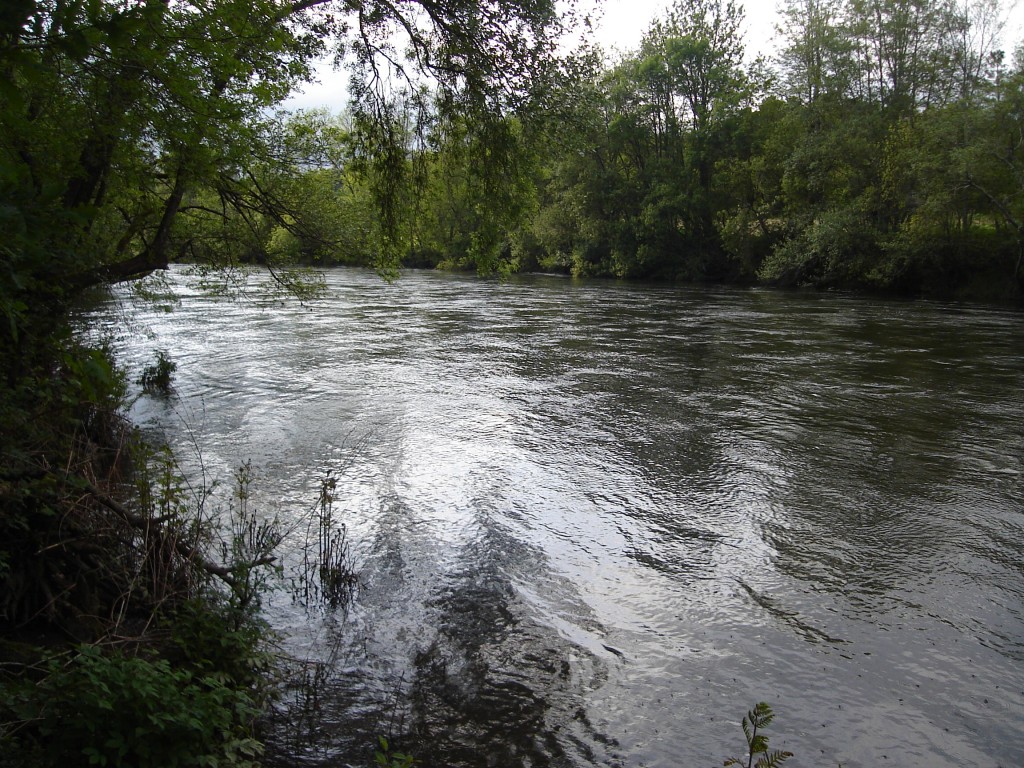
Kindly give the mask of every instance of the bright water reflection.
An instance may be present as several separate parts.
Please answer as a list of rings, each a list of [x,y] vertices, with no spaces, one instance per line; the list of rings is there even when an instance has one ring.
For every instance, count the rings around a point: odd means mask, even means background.
[[[364,272],[330,272],[331,296],[308,307],[201,298],[174,276],[184,301],[174,313],[114,307],[100,318],[116,336],[129,318],[152,330],[151,337],[122,334],[119,343],[136,371],[162,347],[178,362],[179,399],[172,405],[142,398],[133,415],[184,452],[196,441],[208,472],[225,477],[246,458],[258,466],[264,503],[297,520],[315,500],[317,477],[337,469],[362,587],[347,615],[309,614],[283,597],[271,608],[294,653],[333,658],[316,747],[291,744],[291,764],[366,764],[367,743],[386,729],[406,731],[412,751],[430,765],[535,765],[712,766],[742,748],[737,720],[754,701],[767,700],[778,710],[773,746],[796,752],[800,765],[1011,766],[1024,764],[1024,618],[1022,612],[1024,545],[1024,318],[1009,311],[748,291],[715,291],[578,282],[530,276],[505,282],[414,272],[391,286]]]

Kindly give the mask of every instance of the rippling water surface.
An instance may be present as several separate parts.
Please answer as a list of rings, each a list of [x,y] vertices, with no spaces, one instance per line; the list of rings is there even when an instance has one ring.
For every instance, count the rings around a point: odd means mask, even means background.
[[[329,271],[329,296],[306,306],[200,296],[180,271],[171,276],[182,303],[172,312],[112,303],[96,315],[135,374],[162,348],[178,363],[176,400],[139,399],[132,415],[196,466],[223,480],[246,459],[257,468],[258,504],[301,526],[328,471],[339,477],[337,510],[344,517],[360,584],[349,611],[305,610],[281,591],[269,609],[292,655],[320,662],[319,699],[280,717],[277,749],[291,765],[364,765],[376,734],[391,733],[428,766],[713,766],[744,748],[738,718],[759,699],[774,705],[772,746],[792,750],[801,766],[1021,766],[1024,760],[1024,317],[1009,311],[927,303],[886,303],[837,296],[616,285],[537,276],[500,281],[412,272],[390,286],[367,272]],[[312,722],[315,744],[297,739],[298,721]]]

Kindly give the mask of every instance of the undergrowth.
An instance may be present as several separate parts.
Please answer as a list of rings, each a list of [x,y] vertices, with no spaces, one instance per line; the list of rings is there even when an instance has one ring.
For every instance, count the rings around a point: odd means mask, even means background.
[[[0,345],[0,356],[6,364],[0,377],[0,748],[1,766],[255,766],[261,751],[254,724],[273,692],[271,634],[259,615],[259,598],[274,570],[275,523],[259,518],[248,504],[243,470],[236,479],[239,488],[228,510],[208,509],[209,489],[195,489],[183,478],[170,452],[150,448],[123,416],[127,391],[125,375],[111,361],[108,349],[83,346],[67,335],[52,335],[40,346]]]
[[[149,768],[201,765],[254,766],[262,745],[252,736],[250,724],[259,710],[258,698],[228,675],[174,666],[165,658],[87,645],[51,658],[43,663],[39,680],[22,678],[7,686],[8,708],[16,719],[8,723],[7,743],[13,754],[34,764],[72,766],[89,765]]]

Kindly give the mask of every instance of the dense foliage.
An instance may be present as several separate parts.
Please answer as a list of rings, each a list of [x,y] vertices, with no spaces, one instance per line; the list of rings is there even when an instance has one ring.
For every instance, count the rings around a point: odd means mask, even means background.
[[[1004,297],[1020,295],[1024,212],[1024,61],[1019,54],[1012,66],[996,47],[1000,11],[994,1],[896,0],[791,0],[783,7],[782,52],[772,71],[761,60],[746,64],[735,33],[741,14],[734,4],[720,0],[686,0],[652,25],[638,51],[596,74],[581,122],[587,130],[574,150],[551,155],[545,202],[530,228],[540,249],[538,261],[587,274],[748,281]]]
[[[552,154],[544,204],[530,227],[539,247],[538,262],[590,274],[748,281],[1007,297],[1020,295],[1024,211],[1024,58],[1011,65],[996,47],[1000,11],[994,0],[789,0],[782,9],[782,51],[774,66],[746,60],[735,35],[742,12],[727,0],[684,0],[651,26],[639,50],[595,74],[580,122],[587,128],[574,150]]]
[[[551,55],[564,28],[551,3],[374,5],[270,1],[262,3],[22,3],[7,12],[0,34],[0,241],[0,296],[6,345],[48,331],[42,321],[86,286],[133,278],[177,260],[205,264],[264,263],[295,293],[317,288],[289,271],[295,264],[366,263],[390,272],[397,264],[459,268],[539,269],[624,277],[738,281],[1008,296],[1020,293],[1024,214],[1023,61],[1001,51],[999,0],[788,0],[781,9],[780,52],[774,62],[749,58],[742,43],[743,10],[731,0],[678,0],[653,22],[637,49],[612,60],[593,50],[558,60]],[[272,108],[332,46],[352,63],[351,98],[343,113],[274,114]]]
[[[274,263],[283,257],[307,261],[381,264],[382,248],[412,266],[565,271],[580,275],[750,282],[1000,298],[1020,297],[1024,244],[1024,59],[999,51],[1001,10],[996,0],[789,0],[782,9],[778,58],[750,60],[741,41],[743,9],[729,0],[679,0],[650,26],[637,49],[612,61],[593,51],[579,54],[556,71],[535,72],[530,97],[485,120],[445,109],[444,95],[406,92],[391,102],[401,151],[388,168],[366,161],[356,115],[302,114],[279,128],[279,148],[303,147],[301,167],[262,167],[260,184],[288,213],[282,218],[273,204],[226,222],[237,257]],[[195,259],[216,218],[188,223],[176,235]],[[390,195],[390,219],[376,215],[382,189]]]

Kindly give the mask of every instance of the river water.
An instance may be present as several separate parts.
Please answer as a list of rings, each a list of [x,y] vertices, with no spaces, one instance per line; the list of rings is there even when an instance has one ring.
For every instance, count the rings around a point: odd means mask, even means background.
[[[169,314],[153,304],[112,301],[92,318],[113,341],[133,376],[163,348],[178,365],[175,398],[140,397],[131,414],[149,433],[172,444],[189,471],[225,481],[216,492],[228,499],[231,471],[247,460],[255,467],[255,504],[301,532],[325,476],[337,477],[335,513],[343,519],[358,584],[346,609],[300,604],[285,580],[266,607],[289,655],[308,661],[306,686],[286,695],[271,732],[271,751],[282,765],[365,765],[379,733],[434,766],[715,766],[746,748],[738,720],[758,700],[774,706],[771,747],[792,750],[796,766],[1024,766],[1024,316],[1009,310],[921,302],[895,303],[832,295],[628,285],[539,276],[495,280],[412,271],[392,285],[365,271],[327,272],[328,297],[306,304],[202,295],[179,270],[169,280],[180,301]]]

